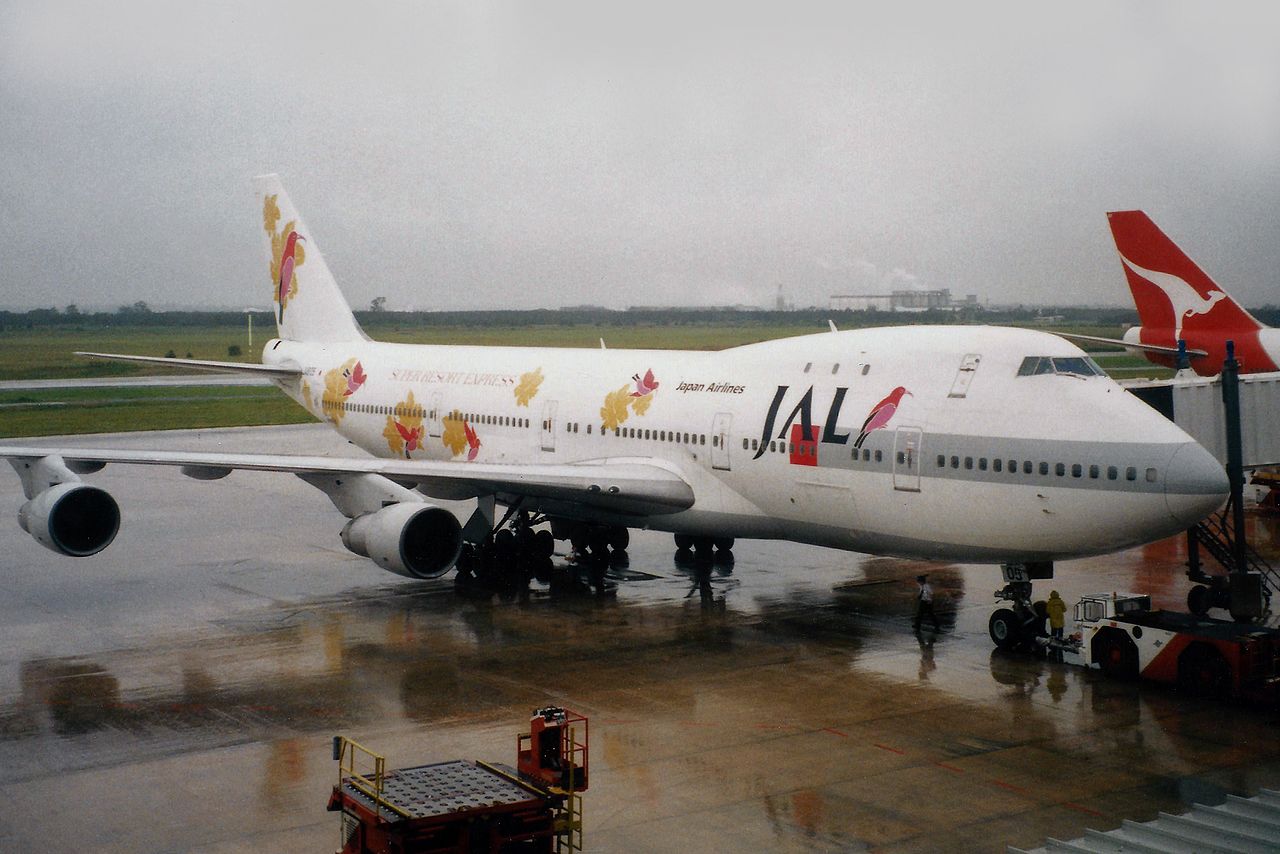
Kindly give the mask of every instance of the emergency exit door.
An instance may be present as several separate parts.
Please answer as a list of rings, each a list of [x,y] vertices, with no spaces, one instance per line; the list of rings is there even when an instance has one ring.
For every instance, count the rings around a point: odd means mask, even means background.
[[[901,491],[919,492],[921,479],[922,439],[922,429],[913,427],[900,427],[896,430],[894,445],[893,475],[894,489]]]

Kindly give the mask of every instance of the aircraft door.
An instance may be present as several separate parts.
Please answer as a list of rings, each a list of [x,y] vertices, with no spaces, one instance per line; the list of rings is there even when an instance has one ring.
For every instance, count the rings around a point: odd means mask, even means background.
[[[428,433],[430,437],[438,438],[442,436],[443,409],[443,398],[442,393],[437,392],[432,394],[430,403]]]
[[[893,480],[895,490],[915,492],[920,492],[922,451],[922,429],[913,427],[898,427],[895,433],[894,447]]]
[[[547,401],[544,405],[542,420],[541,441],[541,447],[543,451],[555,451],[557,401]]]
[[[981,359],[980,354],[965,354],[948,396],[952,398],[965,398],[970,385],[975,375]]]
[[[711,451],[712,467],[719,470],[730,470],[729,443],[732,413],[719,413],[714,416],[712,428],[712,447]]]

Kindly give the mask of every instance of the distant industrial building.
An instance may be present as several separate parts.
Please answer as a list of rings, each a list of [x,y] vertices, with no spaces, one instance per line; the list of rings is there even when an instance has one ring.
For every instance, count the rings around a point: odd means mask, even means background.
[[[860,311],[875,310],[889,312],[957,311],[968,308],[979,308],[977,295],[970,294],[959,300],[953,299],[949,289],[923,290],[906,289],[893,291],[888,294],[844,295],[831,295],[829,307],[833,310],[849,310]]]

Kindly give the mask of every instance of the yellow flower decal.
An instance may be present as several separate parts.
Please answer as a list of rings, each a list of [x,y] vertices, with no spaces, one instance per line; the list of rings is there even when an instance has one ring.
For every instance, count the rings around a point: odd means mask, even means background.
[[[344,404],[348,387],[348,376],[350,372],[357,363],[356,358],[351,358],[339,366],[324,373],[324,388],[321,398],[321,408],[323,416],[328,418],[336,425],[340,423],[346,413]]]
[[[519,383],[514,390],[515,398],[518,406],[528,406],[530,401],[537,393],[544,378],[540,367],[531,372],[525,373],[520,376]]]
[[[618,389],[607,394],[600,412],[602,423],[605,429],[616,429],[629,418],[628,407],[632,400],[629,394],[629,385],[624,385]]]
[[[271,279],[276,288],[275,298],[280,304],[281,319],[288,301],[298,293],[296,268],[302,266],[305,260],[304,241],[295,233],[296,221],[290,220],[278,232],[275,225],[281,218],[276,195],[269,195],[264,198],[263,220],[264,230],[271,236],[272,254],[270,266]]]
[[[648,394],[640,397],[631,396],[629,399],[635,414],[638,416],[644,415],[651,404],[653,399],[653,393]]]
[[[467,446],[466,424],[459,410],[455,410],[443,418],[442,442],[454,456],[460,455]]]
[[[405,400],[395,406],[392,415],[387,415],[383,435],[392,453],[398,456],[403,454],[406,459],[412,458],[412,452],[421,450],[425,434],[423,423],[423,412],[417,405],[411,390]]]

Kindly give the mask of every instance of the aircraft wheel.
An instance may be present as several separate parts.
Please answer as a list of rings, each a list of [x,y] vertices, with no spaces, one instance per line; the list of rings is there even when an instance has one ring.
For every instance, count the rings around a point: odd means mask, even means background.
[[[734,538],[725,538],[713,538],[712,543],[718,551],[727,552],[731,551],[735,543]]]
[[[1231,667],[1216,648],[1203,643],[1192,643],[1180,656],[1178,662],[1177,682],[1179,689],[1193,696],[1210,697],[1226,697],[1230,695],[1231,677]]]
[[[1203,585],[1197,584],[1190,589],[1187,596],[1187,606],[1189,611],[1198,616],[1204,616],[1210,608],[1212,603],[1212,594],[1209,588]]]
[[[994,612],[989,621],[989,634],[998,648],[1005,650],[1011,650],[1018,646],[1021,640],[1021,627],[1017,616],[1012,609],[1002,608]]]
[[[540,530],[534,533],[532,551],[538,557],[544,557],[549,558],[554,554],[555,544],[555,538],[551,531],[545,530]]]
[[[695,544],[695,539],[692,535],[684,534],[674,534],[674,541],[677,549],[681,551],[691,550]]]

